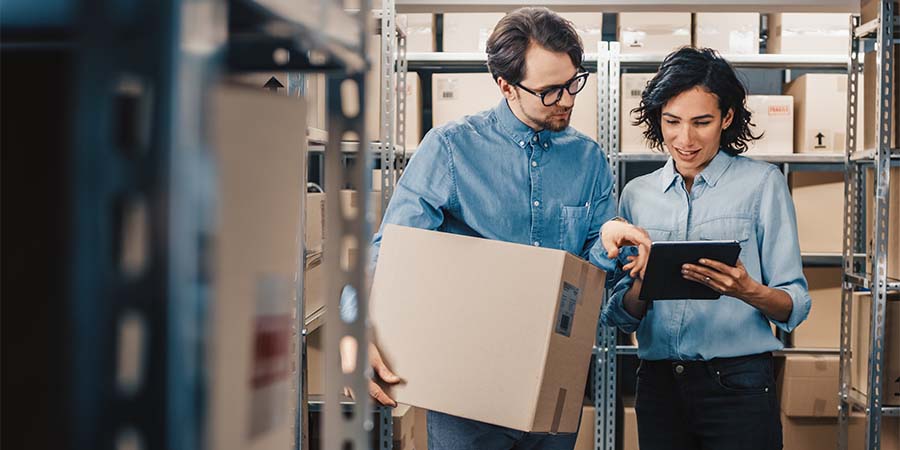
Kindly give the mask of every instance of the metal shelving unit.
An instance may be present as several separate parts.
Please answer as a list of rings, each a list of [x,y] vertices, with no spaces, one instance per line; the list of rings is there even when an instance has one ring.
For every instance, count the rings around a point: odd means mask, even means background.
[[[850,13],[858,11],[859,3],[851,0],[732,0],[589,0],[549,0],[539,3],[557,11],[590,12],[635,12],[639,11],[658,12],[694,12],[700,10],[707,12],[744,12],[748,11],[771,12],[841,12]],[[522,5],[515,0],[492,0],[485,2],[478,2],[474,0],[400,0],[396,3],[400,13],[477,12],[505,12]]]
[[[887,292],[900,290],[900,282],[887,278],[887,241],[891,225],[888,220],[890,184],[890,168],[900,160],[900,156],[891,146],[892,127],[895,119],[891,108],[894,77],[895,14],[892,1],[881,1],[877,18],[863,25],[858,16],[851,16],[851,35],[848,94],[847,150],[845,156],[845,213],[843,251],[844,257],[844,279],[841,312],[841,328],[839,402],[839,449],[848,449],[848,429],[850,413],[855,406],[866,413],[866,449],[877,450],[881,448],[881,426],[882,416],[900,416],[900,406],[883,406],[882,401],[882,381],[884,366],[885,312]],[[876,148],[853,153],[857,141],[856,128],[860,69],[858,59],[866,39],[875,41],[877,82],[876,87]],[[853,293],[859,290],[870,290],[872,295],[871,310],[861,312],[871,315],[869,334],[869,355],[852,355],[850,345]],[[850,357],[868,357],[867,396],[852,389],[850,367]],[[863,177],[865,168],[874,168],[874,217],[865,217],[865,186]],[[864,219],[873,223],[873,249],[871,266],[866,270],[864,259],[850,258],[853,253],[866,252]]]

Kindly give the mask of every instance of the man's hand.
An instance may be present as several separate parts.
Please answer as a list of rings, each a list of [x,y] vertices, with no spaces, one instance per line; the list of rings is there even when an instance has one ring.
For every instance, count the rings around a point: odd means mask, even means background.
[[[386,383],[391,385],[399,383],[402,380],[390,370],[384,362],[377,347],[370,342],[369,349],[369,360],[375,376]],[[372,398],[382,405],[396,407],[397,403],[387,394],[375,380],[371,379],[368,382],[369,393]],[[346,372],[353,372],[353,365],[346,362],[356,360],[356,349],[348,346],[341,345],[342,368]],[[355,398],[354,392],[345,386],[344,394],[351,398]]]
[[[633,225],[621,220],[609,220],[601,227],[601,234],[602,244],[610,258],[614,258],[618,257],[620,248],[626,246],[636,246],[638,249],[638,255],[634,258],[629,258],[630,262],[624,266],[624,269],[629,272],[632,277],[643,277],[650,250],[651,242],[649,234],[641,228]]]

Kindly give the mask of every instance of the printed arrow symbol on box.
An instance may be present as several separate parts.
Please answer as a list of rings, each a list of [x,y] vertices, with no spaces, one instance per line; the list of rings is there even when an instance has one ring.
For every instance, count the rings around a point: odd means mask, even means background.
[[[273,76],[265,83],[263,87],[269,89],[269,90],[274,92],[278,90],[280,88],[284,88],[284,85],[279,82],[277,78]]]
[[[816,138],[818,142],[817,144],[818,146],[822,146],[823,144],[823,139],[825,136],[820,132],[814,137]]]

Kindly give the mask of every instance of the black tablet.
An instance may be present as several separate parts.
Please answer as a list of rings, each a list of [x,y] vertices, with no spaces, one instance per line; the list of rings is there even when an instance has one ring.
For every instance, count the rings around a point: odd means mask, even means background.
[[[718,261],[732,266],[736,264],[740,251],[740,244],[736,241],[664,241],[653,243],[639,297],[642,300],[705,299],[716,300],[722,295],[702,284],[683,278],[682,272],[682,266],[689,263],[696,264],[702,258]]]

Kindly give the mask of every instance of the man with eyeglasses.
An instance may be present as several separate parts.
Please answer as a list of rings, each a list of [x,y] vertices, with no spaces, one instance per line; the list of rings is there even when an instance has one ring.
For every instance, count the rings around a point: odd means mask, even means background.
[[[582,42],[569,22],[545,8],[521,8],[502,18],[487,42],[487,66],[505,98],[494,108],[428,131],[398,183],[381,225],[389,223],[544,247],[562,249],[591,261],[608,272],[625,269],[636,276],[644,267],[651,242],[645,231],[615,217],[616,205],[611,193],[614,180],[598,143],[568,126],[577,95],[589,81],[583,66]],[[522,432],[436,412],[428,412],[429,450],[573,449],[576,434],[554,435]],[[389,385],[401,380],[384,364],[375,345],[369,348],[374,375]],[[374,381],[370,383],[370,395],[383,405],[397,405]],[[623,257],[622,246],[638,246],[637,256]],[[377,258],[382,231],[377,232],[373,242],[373,258]]]

